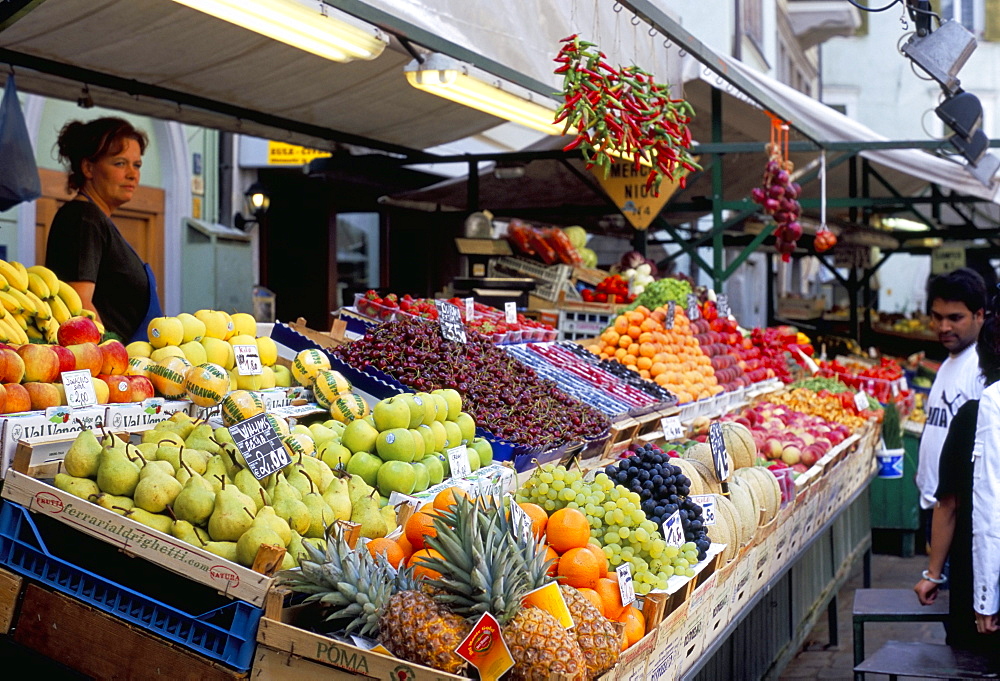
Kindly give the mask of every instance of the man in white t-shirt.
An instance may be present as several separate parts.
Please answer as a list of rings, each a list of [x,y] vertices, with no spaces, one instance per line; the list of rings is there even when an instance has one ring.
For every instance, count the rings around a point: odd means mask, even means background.
[[[939,340],[950,353],[938,371],[925,406],[926,420],[919,448],[919,458],[916,481],[920,494],[920,505],[924,512],[924,527],[929,529],[930,510],[935,507],[940,453],[952,418],[967,400],[980,398],[983,388],[983,378],[979,370],[976,340],[983,325],[986,300],[986,288],[983,278],[976,272],[968,268],[961,268],[950,273],[933,278],[928,285],[928,299],[930,306],[931,328],[937,332]]]

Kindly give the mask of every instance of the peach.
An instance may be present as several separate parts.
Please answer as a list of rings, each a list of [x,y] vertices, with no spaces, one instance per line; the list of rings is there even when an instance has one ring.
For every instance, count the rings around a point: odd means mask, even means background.
[[[38,382],[49,383],[55,381],[59,376],[60,361],[58,355],[52,350],[50,346],[38,344],[27,344],[18,348],[17,353],[24,361],[25,369],[24,382]]]
[[[68,346],[86,343],[98,344],[101,339],[101,333],[95,322],[87,317],[81,316],[76,316],[70,318],[60,325],[57,334],[58,343],[63,346]]]

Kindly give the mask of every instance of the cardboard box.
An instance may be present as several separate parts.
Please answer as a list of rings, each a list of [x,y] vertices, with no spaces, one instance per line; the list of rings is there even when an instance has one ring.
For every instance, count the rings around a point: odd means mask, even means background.
[[[154,398],[141,403],[119,404],[107,404],[106,426],[115,431],[133,433],[150,429],[160,422],[167,420],[176,412],[182,412],[190,415],[193,404],[187,400],[166,400],[162,398]]]
[[[655,649],[659,630],[654,628],[640,640],[621,654],[616,665],[606,676],[612,676],[617,681],[643,681],[648,678],[647,671],[647,665]]]
[[[12,464],[16,449],[20,441],[34,438],[49,438],[60,435],[75,437],[80,430],[98,428],[104,425],[107,413],[106,404],[93,407],[74,409],[67,407],[54,407],[44,411],[24,412],[3,417],[0,426],[2,433],[2,443],[0,443],[0,477],[4,477],[8,469]]]
[[[716,571],[715,586],[708,599],[709,619],[706,635],[706,641],[711,642],[724,630],[729,621],[731,594],[732,590],[730,582],[737,565],[735,561]]]
[[[647,665],[647,677],[652,681],[673,681],[679,674],[683,658],[683,631],[688,612],[689,604],[685,603],[664,618],[658,629],[657,643]]]

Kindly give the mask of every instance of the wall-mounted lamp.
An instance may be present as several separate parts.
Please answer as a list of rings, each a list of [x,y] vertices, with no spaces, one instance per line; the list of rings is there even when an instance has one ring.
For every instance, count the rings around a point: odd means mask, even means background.
[[[270,203],[270,197],[265,187],[258,182],[254,182],[244,193],[244,203],[242,212],[237,212],[234,216],[234,226],[244,232],[249,231],[252,225],[258,224],[268,210]],[[253,216],[250,218],[244,217],[244,213]]]

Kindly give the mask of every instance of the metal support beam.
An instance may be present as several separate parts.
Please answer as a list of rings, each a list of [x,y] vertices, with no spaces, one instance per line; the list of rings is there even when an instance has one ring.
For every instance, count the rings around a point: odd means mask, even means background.
[[[733,275],[738,267],[742,265],[755,251],[760,244],[775,231],[777,224],[772,222],[764,226],[760,233],[756,235],[752,241],[744,248],[722,273],[721,279],[724,281]]]
[[[479,208],[479,184],[478,161],[471,159],[468,163],[467,196],[467,206],[470,211],[477,211]]]
[[[687,240],[682,238],[675,228],[663,218],[658,216],[654,220],[653,225],[668,232],[674,240],[693,261],[701,268],[707,271],[711,271],[711,267],[705,262],[697,252],[697,249],[690,244]]]
[[[880,184],[896,198],[904,198],[901,193],[897,190],[874,168],[865,160],[866,173],[877,180]],[[935,225],[920,212],[916,208],[911,206],[909,210],[920,222],[926,225],[931,229],[935,229]],[[937,191],[933,184],[932,186],[932,195]]]

